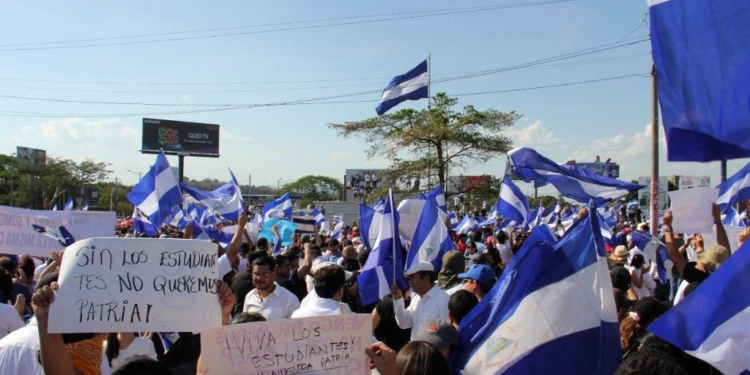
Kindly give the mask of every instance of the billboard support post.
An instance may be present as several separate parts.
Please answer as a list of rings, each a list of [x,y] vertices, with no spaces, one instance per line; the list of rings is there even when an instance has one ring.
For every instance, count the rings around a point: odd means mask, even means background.
[[[180,184],[183,183],[184,179],[184,163],[185,155],[181,154],[179,155],[178,156],[178,162],[179,176],[178,181]]]

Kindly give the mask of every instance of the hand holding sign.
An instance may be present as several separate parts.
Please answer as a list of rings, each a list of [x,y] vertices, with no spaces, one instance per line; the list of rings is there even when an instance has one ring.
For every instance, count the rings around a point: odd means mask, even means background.
[[[218,294],[224,296],[221,302],[226,303],[231,299],[226,294],[226,287],[217,278],[217,253],[215,245],[209,242],[188,240],[127,238],[119,239],[93,238],[75,243],[65,250],[59,278],[60,287],[56,295],[58,302],[51,306],[50,331],[56,333],[142,331],[188,331],[193,332],[218,326],[222,324],[221,308],[216,299]]]

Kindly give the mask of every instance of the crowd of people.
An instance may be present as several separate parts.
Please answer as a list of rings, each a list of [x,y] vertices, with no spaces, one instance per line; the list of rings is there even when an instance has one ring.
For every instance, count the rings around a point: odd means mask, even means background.
[[[443,254],[441,270],[426,262],[416,262],[402,273],[409,287],[404,291],[396,285],[378,303],[363,305],[358,289],[358,277],[371,251],[365,246],[356,221],[345,227],[339,240],[322,234],[295,234],[291,245],[280,248],[278,232],[273,240],[263,237],[254,240],[247,229],[248,213],[244,211],[236,224],[238,229],[226,247],[218,246],[220,283],[218,298],[225,324],[243,324],[261,321],[355,313],[371,314],[374,343],[365,350],[373,370],[383,374],[452,374],[451,355],[460,345],[459,330],[461,321],[491,290],[528,235],[528,230],[488,226],[464,233],[451,232],[454,249]],[[200,335],[189,332],[122,332],[103,334],[53,334],[48,332],[49,306],[54,302],[61,259],[61,253],[52,253],[48,259],[9,255],[0,257],[0,315],[0,374],[201,374]],[[667,213],[662,220],[662,238],[667,247],[671,263],[670,280],[664,285],[655,274],[655,263],[631,240],[634,231],[649,232],[648,222],[630,223],[626,215],[619,215],[614,229],[616,245],[608,255],[614,299],[620,322],[620,337],[624,360],[617,374],[708,374],[719,372],[646,331],[648,325],[708,278],[731,254],[729,242],[715,206],[717,244],[706,244],[700,234],[677,234],[672,229],[672,213]],[[172,226],[161,226],[157,238],[193,238],[192,224],[181,230]],[[131,228],[118,225],[114,234],[119,237],[138,236]],[[745,229],[738,238],[741,244],[750,236],[750,229]],[[588,213],[583,207],[578,213],[579,220]],[[563,237],[564,230],[554,233]]]

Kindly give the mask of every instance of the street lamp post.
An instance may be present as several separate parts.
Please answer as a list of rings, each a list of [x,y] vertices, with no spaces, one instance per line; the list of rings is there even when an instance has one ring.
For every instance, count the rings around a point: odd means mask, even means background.
[[[280,182],[282,179],[283,178],[279,178],[277,181],[277,190],[281,189],[280,188]]]
[[[133,171],[131,170],[127,170],[127,172],[134,173],[134,174],[137,173],[139,177],[139,182],[142,178],[142,175],[140,171],[138,172]]]

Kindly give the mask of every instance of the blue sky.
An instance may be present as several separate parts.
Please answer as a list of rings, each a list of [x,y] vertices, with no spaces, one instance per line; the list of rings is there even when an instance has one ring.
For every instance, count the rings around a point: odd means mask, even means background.
[[[618,41],[632,41],[648,36],[645,1],[612,1],[584,0],[438,16],[293,30],[278,29],[417,15],[426,10],[533,3],[529,0],[376,2],[324,1],[309,2],[101,1],[25,2],[0,0],[0,97],[0,152],[13,153],[17,145],[47,150],[49,156],[77,159],[90,158],[111,163],[116,176],[130,184],[137,182],[137,171],[146,172],[154,157],[139,154],[142,116],[85,118],[74,115],[170,112],[191,107],[67,103],[11,98],[6,96],[89,101],[183,104],[243,104],[266,103],[381,90],[392,76],[406,72],[431,53],[433,81],[463,73],[511,66]],[[146,117],[221,124],[221,159],[187,158],[185,174],[191,178],[228,179],[227,166],[245,184],[250,174],[254,185],[270,185],[312,174],[342,178],[345,169],[387,167],[386,160],[365,158],[366,144],[358,139],[341,139],[325,124],[364,119],[375,115],[378,92],[341,99],[368,102],[270,107],[177,115],[150,115]],[[459,97],[459,104],[521,113],[525,116],[508,133],[518,146],[529,146],[555,160],[592,161],[596,155],[619,162],[623,180],[649,175],[650,79],[633,77],[557,88]],[[431,88],[449,95],[554,85],[650,72],[650,44],[646,42],[537,67],[436,84]],[[288,24],[157,37],[174,38],[245,32],[253,34],[164,42],[79,48],[20,50],[28,48],[69,46],[73,44],[27,44],[281,23]],[[661,175],[708,175],[718,184],[719,163],[666,163],[663,137]],[[463,174],[502,174],[505,160],[500,158],[483,165],[471,165]],[[305,23],[301,21],[396,13],[400,15]],[[62,117],[11,117],[7,112],[52,113]],[[729,174],[741,168],[747,160],[729,162]],[[133,38],[86,43],[132,42],[150,38]],[[396,107],[425,108],[426,100]]]

